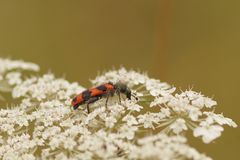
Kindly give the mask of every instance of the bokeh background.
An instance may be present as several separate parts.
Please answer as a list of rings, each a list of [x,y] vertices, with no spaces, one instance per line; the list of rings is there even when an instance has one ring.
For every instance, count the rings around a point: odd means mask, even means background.
[[[77,81],[84,86],[89,87],[89,79],[94,77],[97,72],[121,66],[148,71],[149,75],[174,85],[184,90],[191,87],[217,100],[219,104],[217,110],[232,118],[239,124],[240,116],[239,96],[240,68],[240,1],[212,0],[203,0],[199,1],[187,0],[121,0],[117,1],[109,0],[93,0],[89,1],[75,0],[53,0],[49,1],[43,0],[0,0],[0,56],[32,61],[40,65],[42,73],[52,71],[58,76],[64,76],[71,81]],[[199,140],[192,139],[191,144],[201,151],[218,160],[230,159],[235,160],[239,159],[240,129],[225,128],[223,136],[211,144],[205,145]]]

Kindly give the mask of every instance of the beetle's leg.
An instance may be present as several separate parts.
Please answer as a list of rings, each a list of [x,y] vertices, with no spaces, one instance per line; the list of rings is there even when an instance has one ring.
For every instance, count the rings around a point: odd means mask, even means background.
[[[106,105],[105,103],[106,107],[107,109],[107,104],[110,96],[113,97],[115,92],[115,91],[110,90],[110,92],[109,90],[106,94]]]
[[[89,104],[94,103],[96,101],[100,99],[100,97],[92,97],[86,102],[87,104],[87,110],[89,114],[90,112]]]
[[[109,99],[110,93],[108,93],[107,92],[106,97],[107,95],[105,104],[106,110],[107,108],[107,104]]]
[[[121,99],[120,92],[118,90],[116,93],[118,96],[120,104],[121,103]]]
[[[87,111],[89,115],[90,112],[89,103],[87,103]]]
[[[114,91],[111,90],[109,91],[105,94],[106,98],[106,101],[105,106],[107,110],[107,105],[110,95],[111,97],[114,96]]]
[[[119,101],[121,104],[121,97],[119,92],[118,97],[119,97]]]

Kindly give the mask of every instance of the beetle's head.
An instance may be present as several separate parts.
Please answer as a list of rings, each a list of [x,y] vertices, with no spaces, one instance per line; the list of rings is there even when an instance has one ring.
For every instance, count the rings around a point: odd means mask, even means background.
[[[82,105],[84,102],[79,94],[78,96],[77,96],[74,98],[73,98],[71,103],[75,111],[80,105]]]
[[[130,88],[128,88],[126,84],[121,82],[117,82],[114,86],[114,88],[116,91],[117,92],[124,94],[125,94],[128,99],[131,99],[131,92]]]

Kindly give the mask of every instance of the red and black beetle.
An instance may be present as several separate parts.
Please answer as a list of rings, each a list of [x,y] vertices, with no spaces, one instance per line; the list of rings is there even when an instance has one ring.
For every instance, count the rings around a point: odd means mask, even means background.
[[[121,101],[120,93],[121,94],[125,94],[128,99],[131,100],[132,95],[133,96],[131,91],[127,86],[126,84],[119,82],[115,84],[109,82],[99,86],[86,90],[76,96],[72,101],[72,105],[75,111],[80,105],[87,104],[87,109],[88,113],[90,113],[89,106],[89,104],[96,102],[98,100],[104,98],[102,97],[106,97],[106,101],[105,104],[107,107],[108,100],[110,96],[114,96],[114,94],[117,94],[119,98],[120,103]]]

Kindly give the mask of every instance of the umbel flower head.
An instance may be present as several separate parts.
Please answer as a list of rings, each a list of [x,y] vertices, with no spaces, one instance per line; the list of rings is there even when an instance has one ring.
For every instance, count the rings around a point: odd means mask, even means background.
[[[8,80],[7,76],[11,71],[1,68],[0,77],[13,87],[12,94],[13,98],[20,100],[20,103],[10,108],[0,109],[0,159],[21,159],[19,160],[50,159],[62,160],[67,159],[112,159],[116,160],[129,159],[157,159],[161,160],[184,159],[195,159],[193,160],[212,159],[203,154],[199,153],[195,148],[191,147],[187,144],[186,132],[192,132],[193,136],[202,138],[204,143],[210,143],[221,135],[224,124],[233,127],[238,127],[232,120],[214,112],[217,103],[210,98],[191,90],[176,92],[176,88],[164,82],[150,78],[145,74],[133,70],[127,71],[124,67],[117,70],[112,70],[104,73],[91,80],[93,87],[108,82],[116,83],[120,81],[125,83],[138,98],[130,100],[126,99],[121,95],[124,100],[120,102],[116,96],[111,97],[106,108],[104,98],[90,105],[91,113],[88,114],[84,105],[80,106],[78,110],[73,110],[71,103],[72,98],[86,89],[75,82],[71,83],[64,79],[60,78],[55,78],[53,74],[46,74],[39,77],[34,75],[29,78],[18,80],[18,76],[13,76]],[[5,68],[10,68],[17,61],[7,60]],[[23,74],[21,65],[14,68],[16,74]],[[37,71],[36,65],[32,64],[28,67],[24,67],[33,71]],[[29,65],[28,63],[21,61],[22,64]],[[5,59],[0,59],[0,61],[5,61]]]

